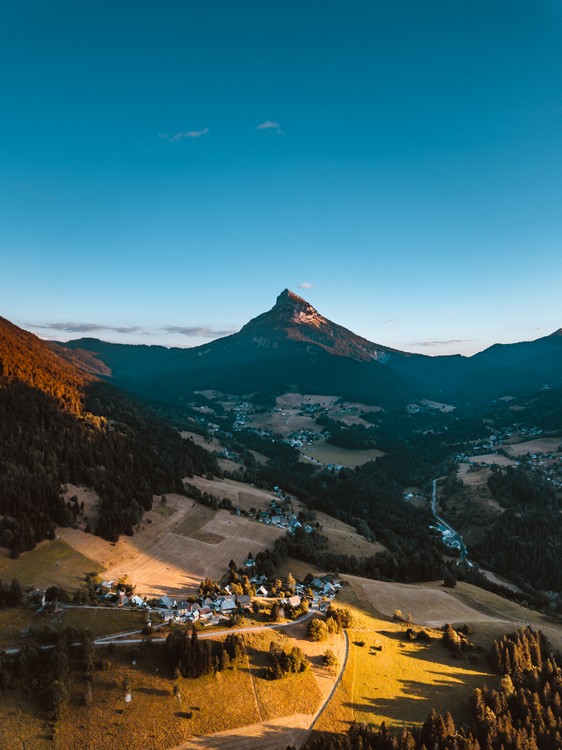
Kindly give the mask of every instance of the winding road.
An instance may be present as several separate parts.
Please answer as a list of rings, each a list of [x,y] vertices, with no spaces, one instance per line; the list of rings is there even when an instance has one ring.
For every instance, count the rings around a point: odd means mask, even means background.
[[[432,479],[432,512],[436,520],[443,528],[452,534],[451,541],[455,542],[459,546],[460,552],[460,560],[463,561],[469,562],[468,557],[468,551],[461,537],[451,525],[438,515],[437,510],[437,479]]]

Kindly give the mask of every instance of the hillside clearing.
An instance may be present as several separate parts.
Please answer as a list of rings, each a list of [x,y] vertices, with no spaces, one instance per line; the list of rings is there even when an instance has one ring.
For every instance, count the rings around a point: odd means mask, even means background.
[[[302,460],[308,460],[312,459],[319,463],[326,465],[332,464],[344,466],[348,468],[354,468],[385,455],[384,452],[377,449],[357,450],[352,450],[343,448],[324,442],[317,442],[301,449]]]
[[[95,560],[106,569],[105,578],[116,579],[127,576],[139,595],[151,597],[167,594],[176,598],[196,591],[201,580],[207,576],[216,579],[223,575],[231,558],[241,563],[250,551],[254,554],[272,547],[276,539],[284,534],[282,529],[253,521],[225,510],[214,511],[181,495],[167,494],[166,507],[176,512],[160,515],[158,503],[160,498],[155,498],[155,509],[146,513],[139,529],[133,537],[122,536],[118,542],[112,543],[77,529],[60,529],[59,533],[66,543],[79,552]]]
[[[41,542],[34,550],[22,553],[18,559],[11,559],[4,550],[0,554],[0,578],[6,581],[17,578],[24,587],[31,586],[35,588],[46,588],[51,585],[57,585],[70,590],[78,589],[82,584],[85,575],[90,572],[99,573],[104,570],[104,566],[82,551],[77,550],[60,538]],[[67,529],[59,529],[59,532],[71,531]],[[88,538],[81,530],[79,533]]]
[[[514,443],[504,446],[506,452],[516,457],[519,457],[528,453],[543,453],[552,452],[556,453],[562,442],[562,437],[558,436],[554,437],[544,437],[518,443]]]

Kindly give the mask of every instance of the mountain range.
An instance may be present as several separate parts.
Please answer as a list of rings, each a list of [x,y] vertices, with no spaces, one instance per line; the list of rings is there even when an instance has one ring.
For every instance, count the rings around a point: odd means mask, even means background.
[[[542,388],[562,386],[562,329],[535,341],[512,344],[497,344],[471,357],[412,354],[371,342],[324,317],[307,301],[285,288],[270,310],[250,320],[239,332],[193,348],[167,348],[160,346],[113,344],[90,338],[48,344],[52,351],[78,367],[145,397],[175,403],[187,398],[193,391],[211,389],[240,394],[256,393],[270,396],[289,391],[337,395],[372,403],[403,403],[422,398],[459,404],[478,403],[509,394],[514,396]]]

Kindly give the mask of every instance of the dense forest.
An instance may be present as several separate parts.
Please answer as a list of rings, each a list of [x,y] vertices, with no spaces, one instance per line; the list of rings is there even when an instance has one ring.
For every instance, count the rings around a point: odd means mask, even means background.
[[[121,533],[133,534],[133,527],[152,504],[152,495],[183,490],[182,476],[217,471],[216,459],[190,441],[183,441],[178,433],[141,405],[112,387],[79,372],[49,350],[35,337],[0,319],[0,529],[0,545],[9,547],[15,557],[45,538],[54,538],[55,525],[69,525],[75,522],[79,507],[63,500],[60,487],[68,482],[86,485],[95,489],[100,497],[99,514],[91,523],[92,531],[114,542]]]
[[[560,512],[561,501],[553,487],[537,474],[520,468],[496,469],[488,481],[488,486],[493,496],[505,510],[487,531],[482,542],[472,551],[476,558],[484,560],[496,570],[523,585],[545,590],[562,591],[562,569],[559,562],[562,557],[562,516]]]
[[[475,690],[471,700],[472,718],[470,726],[457,727],[449,712],[443,716],[432,710],[421,729],[403,730],[399,735],[389,731],[384,723],[378,728],[360,724],[353,724],[345,735],[322,735],[312,738],[307,744],[307,750],[560,750],[562,746],[562,672],[560,658],[552,654],[541,634],[528,627],[494,642],[490,657],[493,668],[503,676],[498,690],[485,688]]]

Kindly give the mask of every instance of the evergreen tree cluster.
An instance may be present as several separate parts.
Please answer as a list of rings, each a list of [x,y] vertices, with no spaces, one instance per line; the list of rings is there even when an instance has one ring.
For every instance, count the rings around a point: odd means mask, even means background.
[[[337,473],[323,471],[309,478],[299,496],[311,506],[354,526],[362,520],[376,539],[384,544],[388,551],[378,552],[366,558],[324,551],[321,535],[307,534],[300,528],[287,540],[289,554],[325,568],[381,580],[408,582],[439,579],[442,574],[442,561],[441,542],[429,529],[432,517],[429,512],[409,505],[403,501],[401,484],[379,464],[380,459],[352,470],[344,469]]]
[[[181,478],[186,475],[213,469],[216,463],[215,458],[189,441],[183,441],[177,433],[105,384],[92,384],[85,405],[104,417],[97,417],[86,411],[78,415],[63,410],[56,399],[20,383],[7,383],[0,380],[0,462],[2,466],[0,477],[0,545],[10,547],[15,557],[22,551],[31,549],[43,538],[54,538],[56,525],[65,526],[74,524],[82,510],[77,503],[66,503],[61,496],[60,487],[67,482],[86,485],[95,489],[100,497],[99,517],[95,532],[114,542],[121,533],[133,534],[133,527],[152,504],[152,494],[183,490]]]
[[[93,669],[93,645],[90,632],[69,628],[58,635],[53,649],[43,650],[35,643],[25,644],[17,654],[9,655],[0,650],[0,691],[19,690],[32,694],[49,712],[54,719],[58,718],[69,697],[69,646],[81,641],[84,667],[87,673]]]
[[[54,538],[54,526],[73,524],[82,510],[77,503],[66,503],[61,496],[60,486],[67,482],[86,485],[95,489],[100,497],[99,517],[95,532],[114,542],[121,533],[132,534],[134,526],[151,506],[153,494],[183,490],[182,477],[197,472],[217,470],[216,459],[190,441],[183,441],[178,433],[155,417],[149,409],[62,359],[35,336],[0,318],[0,510],[0,545],[9,547],[15,556],[45,538]]]
[[[490,526],[482,541],[473,549],[473,555],[485,561],[494,569],[515,581],[525,590],[531,593],[536,589],[562,592],[562,568],[558,562],[562,557],[562,516],[560,509],[562,502],[554,487],[538,474],[518,467],[494,470],[488,481],[488,486],[493,496],[506,511]]]
[[[23,593],[21,585],[17,579],[12,580],[11,584],[5,584],[0,578],[0,609],[19,606],[22,602],[23,598]]]
[[[530,507],[536,509],[543,509],[558,510],[562,502],[557,496],[555,488],[540,475],[526,471],[520,467],[513,467],[509,466],[504,469],[498,467],[493,470],[487,484],[493,496],[503,508],[524,507]]]
[[[229,634],[223,642],[208,639],[199,640],[196,629],[193,628],[190,635],[187,631],[175,631],[169,634],[166,640],[166,648],[168,661],[172,668],[184,677],[195,678],[205,675],[222,671],[231,665],[239,663],[244,657],[245,651],[243,638],[235,634]]]
[[[286,651],[273,641],[270,643],[269,654],[271,666],[262,670],[262,676],[270,680],[280,679],[290,674],[294,674],[302,672],[309,668],[309,663],[302,650],[298,646],[293,647],[290,651]]]

